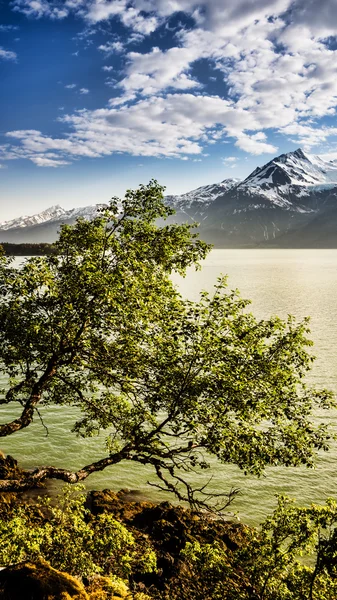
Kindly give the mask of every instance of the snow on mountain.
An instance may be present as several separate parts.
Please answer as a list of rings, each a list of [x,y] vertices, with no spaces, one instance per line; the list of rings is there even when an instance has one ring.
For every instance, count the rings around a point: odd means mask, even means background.
[[[22,228],[44,224],[58,222],[74,221],[80,217],[87,219],[91,219],[95,217],[99,208],[107,205],[102,204],[99,204],[67,210],[63,209],[60,205],[56,205],[34,215],[21,217],[8,221],[0,222],[0,231],[6,231],[12,229]]]
[[[308,187],[314,185],[333,183],[337,184],[337,162],[329,162],[322,159],[320,157],[304,153],[299,147],[296,151],[280,155],[262,167],[254,170],[242,183],[243,186],[278,186],[292,185]]]
[[[57,219],[58,219],[67,213],[60,205],[55,205],[39,213],[29,216],[24,216],[14,219],[7,221],[0,222],[0,230],[5,230],[28,227],[40,224]]]
[[[333,231],[328,231],[330,220],[334,222],[337,211],[337,161],[328,161],[323,157],[311,155],[299,149],[274,158],[265,165],[258,167],[243,181],[236,179],[227,179],[219,183],[203,186],[184,194],[166,196],[164,200],[176,210],[176,214],[170,218],[170,222],[183,223],[199,223],[201,238],[220,247],[251,247],[261,243],[276,243],[279,238],[285,239],[281,244],[295,244],[294,239],[298,236],[296,243],[306,247],[325,247],[325,230],[329,236],[329,244],[337,244],[337,225]],[[96,216],[98,208],[105,205],[95,205],[67,210],[57,205],[35,215],[0,223],[0,241],[28,242],[37,241],[54,241],[57,237],[60,224],[65,222],[72,223],[79,217],[90,219]]]
[[[239,179],[231,178],[219,183],[203,186],[181,195],[169,195],[165,197],[166,202],[172,205],[176,208],[187,209],[191,207],[193,203],[203,204],[205,207],[228,191],[236,186],[240,181]]]
[[[178,210],[182,212],[188,212],[192,209],[197,210],[196,217],[203,215],[201,211],[206,209],[220,197],[228,198],[234,195],[238,198],[243,196],[247,199],[247,203],[234,209],[237,212],[246,212],[254,209],[261,208],[261,203],[266,202],[268,206],[273,206],[296,212],[312,212],[312,207],[306,204],[305,199],[313,193],[330,189],[337,186],[337,161],[327,161],[319,157],[305,153],[300,148],[295,151],[280,155],[261,167],[257,167],[245,180],[241,181],[237,179],[228,179],[218,184],[214,184],[201,187],[179,196],[167,196],[166,200]],[[255,202],[258,197],[261,202]],[[249,198],[253,200],[248,202]]]
[[[237,186],[237,192],[249,196],[265,198],[272,205],[296,212],[312,212],[312,207],[306,203],[305,199],[315,193],[334,188],[337,184],[337,161],[327,161],[317,156],[306,153],[299,148],[295,151],[280,155],[261,167],[257,167],[248,177]]]

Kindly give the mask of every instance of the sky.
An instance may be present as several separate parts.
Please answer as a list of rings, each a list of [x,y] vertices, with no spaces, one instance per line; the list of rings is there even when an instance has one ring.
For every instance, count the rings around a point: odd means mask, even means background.
[[[337,159],[337,1],[330,0],[0,0],[0,221],[38,212],[56,204],[69,208],[104,202],[154,178],[167,187],[167,193],[176,194],[232,177],[242,178],[277,155],[300,147],[314,154]]]

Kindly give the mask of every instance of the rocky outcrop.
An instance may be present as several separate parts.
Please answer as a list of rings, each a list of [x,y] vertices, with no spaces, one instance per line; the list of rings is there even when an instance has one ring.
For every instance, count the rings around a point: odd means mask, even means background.
[[[47,562],[40,560],[37,562],[25,562],[10,566],[0,571],[0,600],[68,600],[72,599],[77,600],[90,600],[82,583],[75,578],[67,574],[52,568]]]
[[[96,516],[102,514],[110,514],[130,531],[135,541],[135,557],[129,577],[129,587],[115,577],[83,577],[83,583],[52,568],[44,561],[36,563],[27,562],[5,568],[0,574],[0,600],[68,600],[72,598],[79,600],[116,600],[121,597],[127,600],[178,600],[194,598],[189,594],[195,575],[190,573],[183,551],[187,543],[199,542],[202,546],[216,542],[231,555],[245,546],[247,539],[247,527],[239,523],[226,521],[180,506],[173,505],[168,502],[157,504],[140,499],[138,495],[125,490],[116,493],[110,490],[88,492],[86,505],[92,515],[87,514],[88,522],[94,521]],[[32,524],[42,524],[50,519],[48,511],[41,508],[34,498],[27,498],[22,494],[2,494],[0,496],[0,514],[5,521],[12,518],[18,503],[24,504]],[[153,571],[144,568],[143,558],[149,550],[154,550],[157,560],[157,570]],[[62,581],[66,585],[73,585],[71,592],[61,586]],[[172,595],[172,590],[180,590],[181,596]],[[23,594],[23,589],[28,591],[30,595]]]
[[[210,544],[216,540],[221,543],[230,550],[235,550],[244,542],[246,527],[240,523],[211,518],[209,514],[203,514],[181,506],[175,506],[167,502],[156,504],[146,501],[130,501],[130,495],[123,490],[117,493],[110,490],[88,492],[87,505],[93,515],[105,513],[110,513],[131,531],[138,544],[145,542],[153,547],[157,556],[157,565],[158,569],[156,573],[133,573],[132,579],[135,584],[144,584],[146,588],[151,590],[155,589],[160,590],[169,589],[173,582],[178,580],[184,569],[184,564],[181,558],[181,553],[187,542],[196,542]]]
[[[45,561],[41,559],[33,562],[25,562],[8,567],[0,571],[0,600],[123,600],[153,600],[150,596],[142,592],[132,593],[124,581],[114,577],[93,576],[85,585],[76,578],[53,568]]]

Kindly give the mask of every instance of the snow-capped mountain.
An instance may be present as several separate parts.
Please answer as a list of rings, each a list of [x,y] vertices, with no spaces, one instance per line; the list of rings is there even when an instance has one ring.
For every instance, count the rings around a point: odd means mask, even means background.
[[[65,215],[66,211],[59,205],[55,205],[45,210],[40,213],[29,216],[23,216],[12,220],[0,222],[0,230],[6,231],[6,230],[19,228],[28,227],[40,224],[57,219]]]
[[[170,195],[166,196],[166,201],[171,204],[174,204],[175,208],[182,207],[184,210],[190,208],[195,203],[205,208],[212,202],[237,185],[240,181],[239,179],[231,178],[218,183],[204,186],[178,196],[174,196]]]
[[[311,155],[299,150],[280,155],[261,167],[257,167],[245,180],[228,179],[216,184],[207,185],[178,196],[166,196],[166,202],[175,208],[176,212],[170,221],[181,222],[198,222],[201,237],[219,247],[243,247],[270,244],[283,247],[337,247],[337,161],[327,161],[320,157]],[[90,219],[97,214],[98,205],[74,209],[68,211],[57,205],[38,214],[0,223],[0,241],[23,242],[54,241],[61,223],[73,223],[79,216]]]
[[[242,207],[236,206],[236,212],[257,209],[265,200],[268,204],[299,212],[307,212],[312,210],[305,201],[301,202],[300,198],[308,197],[314,192],[335,188],[337,184],[337,161],[329,162],[315,156],[304,153],[302,149],[297,149],[296,151],[280,155],[261,167],[257,167],[245,180],[229,179],[219,184],[208,185],[179,196],[168,196],[167,200],[178,210],[189,211],[192,207],[201,209],[207,207],[216,200],[229,192],[233,193],[238,197],[246,196],[247,198],[260,197],[260,203],[253,202]]]
[[[25,242],[50,242],[55,241],[61,224],[66,223],[70,224],[75,222],[77,218],[92,219],[97,215],[99,208],[106,206],[105,204],[98,204],[66,210],[59,205],[53,206],[39,213],[29,216],[25,216],[8,221],[0,222],[0,241],[7,241],[16,243]]]
[[[245,247],[263,243],[277,245],[277,240],[291,231],[300,230],[320,214],[337,208],[337,161],[329,162],[317,156],[306,154],[300,148],[292,152],[280,155],[261,167],[257,167],[246,179],[240,182],[233,181],[222,190],[218,186],[207,186],[184,195],[169,198],[170,203],[177,211],[177,217],[180,222],[187,213],[191,220],[200,222],[200,233],[203,238],[219,247]],[[309,242],[316,245],[325,244],[323,232],[324,227],[320,225],[322,232],[319,240]],[[298,245],[309,243],[299,231]],[[329,244],[337,244],[337,222],[336,225],[336,240],[332,241],[331,234]],[[200,196],[203,200],[202,204],[197,200]],[[324,223],[322,219],[316,222]],[[295,239],[292,235],[292,245]],[[212,193],[215,187],[216,194]]]
[[[87,219],[93,218],[97,214],[97,210],[101,205],[94,205],[66,210],[59,205],[55,205],[39,213],[29,216],[23,216],[13,220],[0,222],[0,231],[4,231],[12,229],[28,227],[57,221],[66,222],[75,220],[80,217]]]
[[[320,157],[304,153],[299,147],[296,151],[281,155],[260,168],[256,168],[241,184],[243,186],[259,186],[266,187],[271,186],[283,187],[286,185],[291,185],[308,187],[325,184],[337,184],[337,162],[329,162],[322,159]]]

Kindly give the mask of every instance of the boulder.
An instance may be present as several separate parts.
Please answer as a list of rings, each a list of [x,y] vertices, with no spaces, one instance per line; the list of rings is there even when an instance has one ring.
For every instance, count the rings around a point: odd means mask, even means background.
[[[6,568],[0,571],[0,600],[90,600],[82,583],[75,578],[65,573],[52,568],[45,560],[41,560],[34,562],[23,562]]]

